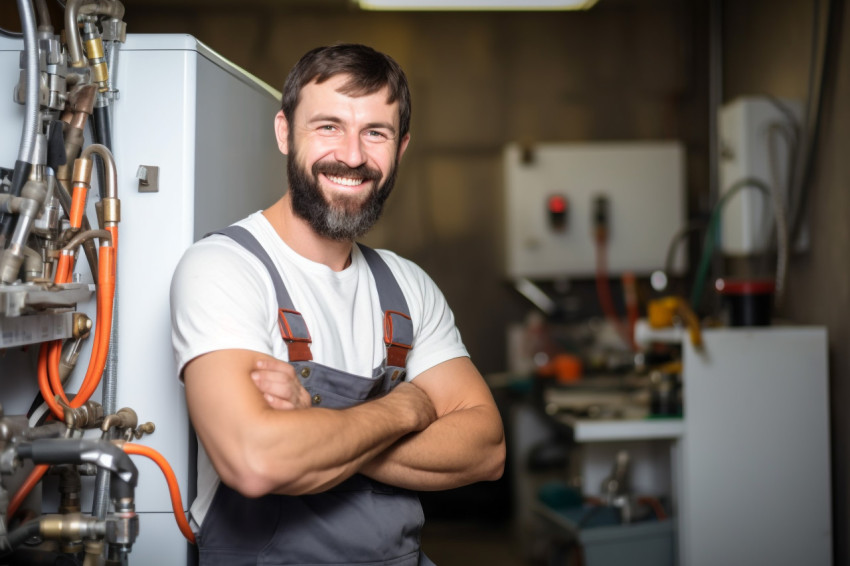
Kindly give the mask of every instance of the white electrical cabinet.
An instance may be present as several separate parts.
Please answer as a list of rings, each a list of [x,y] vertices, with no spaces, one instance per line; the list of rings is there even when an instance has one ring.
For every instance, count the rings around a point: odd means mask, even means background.
[[[827,331],[820,327],[772,327],[705,330],[703,350],[697,350],[686,339],[683,346],[683,378],[685,430],[681,440],[681,463],[679,489],[679,524],[681,565],[686,566],[748,566],[757,564],[830,566],[832,560],[831,493],[827,342]]]
[[[799,101],[770,99],[766,97],[742,97],[724,105],[718,112],[719,170],[721,194],[725,194],[737,184],[744,183],[747,187],[739,190],[722,209],[721,243],[724,253],[731,255],[747,255],[766,251],[775,230],[775,213],[771,195],[755,188],[747,180],[754,180],[776,192],[777,198],[788,216],[789,205],[788,186],[791,180],[790,165],[794,158],[795,145],[801,142],[802,105]]]
[[[566,277],[593,277],[597,267],[597,249],[594,234],[595,201],[600,197],[606,198],[608,223],[607,268],[612,275],[630,271],[642,276],[663,267],[668,247],[677,232],[683,228],[686,216],[685,187],[685,151],[679,142],[639,142],[541,143],[526,148],[516,144],[506,146],[503,157],[506,203],[507,239],[507,276],[514,278],[547,279]],[[675,271],[684,270],[685,254],[679,249],[674,262]]]
[[[118,255],[117,407],[132,407],[138,414],[140,423],[152,421],[157,431],[134,442],[149,445],[164,455],[177,474],[186,510],[195,479],[191,469],[190,432],[183,390],[178,380],[170,340],[169,289],[172,272],[185,249],[208,232],[227,225],[276,201],[285,187],[285,158],[278,152],[272,123],[279,106],[279,93],[227,61],[188,35],[129,35],[120,51],[116,82],[120,94],[112,109],[114,154],[116,158],[121,215]],[[134,501],[140,516],[140,533],[130,555],[132,564],[186,564],[187,545],[175,522],[166,483],[159,467],[143,457],[133,457],[140,473]],[[12,167],[17,153],[24,108],[11,101],[23,42],[0,38],[0,92],[9,93],[6,103],[0,105],[4,135],[0,141],[0,165]],[[34,366],[10,356],[0,359],[4,385],[0,400],[7,415],[25,411],[38,391]],[[141,165],[158,174],[158,185],[141,187],[137,175]],[[66,389],[76,392],[86,369],[78,367]],[[77,280],[91,280],[85,260],[79,262]],[[91,509],[91,493],[84,494],[84,511]],[[93,314],[93,301],[78,308]],[[87,350],[81,357],[83,367],[89,358]],[[90,205],[89,218],[96,218]]]

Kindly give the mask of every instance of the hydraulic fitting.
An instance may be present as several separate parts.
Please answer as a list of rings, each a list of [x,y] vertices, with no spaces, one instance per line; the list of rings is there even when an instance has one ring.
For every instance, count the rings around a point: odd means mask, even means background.
[[[39,532],[45,539],[64,541],[74,541],[89,538],[103,537],[106,533],[107,527],[105,523],[93,517],[76,513],[62,515],[44,515],[39,520]]]
[[[65,515],[81,512],[81,504],[80,500],[81,486],[80,476],[75,466],[69,465],[57,466],[60,479],[59,484],[60,499],[59,510],[60,514]]]
[[[128,550],[132,547],[139,534],[139,518],[130,499],[130,502],[122,501],[120,510],[117,508],[115,513],[106,518],[106,526],[105,539],[108,544],[118,546]]]
[[[72,408],[62,403],[64,411],[64,420],[66,425],[69,429],[76,430],[99,428],[104,419],[102,406],[95,401],[89,400],[81,406],[77,408]]]
[[[96,203],[96,207],[99,219],[101,220],[103,226],[108,226],[117,224],[120,220],[120,200],[117,198],[105,197]]]
[[[83,313],[79,312],[74,312],[73,317],[72,326],[73,338],[85,338],[90,332],[93,324],[91,319]]]
[[[126,407],[120,409],[114,414],[106,416],[101,425],[101,429],[103,432],[107,432],[112,428],[119,428],[121,429],[128,428],[132,429],[136,427],[138,423],[138,418],[136,413],[132,408]]]
[[[31,178],[27,181],[22,190],[17,223],[9,245],[0,260],[0,282],[9,284],[17,280],[24,257],[24,248],[33,224],[40,211],[47,194],[47,185],[45,180],[35,180]]]
[[[83,184],[87,187],[90,186],[91,182],[93,162],[89,157],[81,157],[76,159],[74,163],[72,180],[74,184]]]
[[[107,84],[109,74],[105,57],[102,39],[97,33],[97,29],[93,22],[87,21],[84,27],[83,39],[85,52],[90,64],[92,71],[92,81],[98,85],[98,90],[104,92],[108,89]]]

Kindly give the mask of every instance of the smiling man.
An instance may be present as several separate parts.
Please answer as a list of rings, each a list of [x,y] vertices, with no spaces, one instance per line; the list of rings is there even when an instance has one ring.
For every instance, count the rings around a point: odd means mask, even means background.
[[[277,203],[195,244],[184,254],[171,285],[173,342],[192,422],[199,438],[198,495],[190,509],[203,565],[282,564],[431,564],[419,548],[423,516],[415,491],[447,489],[500,477],[506,457],[502,424],[489,390],[469,358],[442,293],[418,266],[386,250],[375,250],[353,243],[378,220],[409,142],[410,98],[405,75],[393,59],[366,46],[345,44],[311,50],[292,69],[284,86],[282,105],[274,124],[279,150],[287,156],[288,189]]]

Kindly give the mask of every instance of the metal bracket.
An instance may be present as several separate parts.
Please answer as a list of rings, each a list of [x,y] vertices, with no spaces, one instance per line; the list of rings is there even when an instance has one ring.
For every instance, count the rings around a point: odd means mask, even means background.
[[[142,193],[157,192],[159,191],[158,183],[159,171],[159,167],[150,165],[140,165],[137,171],[136,176],[138,180],[138,191]]]

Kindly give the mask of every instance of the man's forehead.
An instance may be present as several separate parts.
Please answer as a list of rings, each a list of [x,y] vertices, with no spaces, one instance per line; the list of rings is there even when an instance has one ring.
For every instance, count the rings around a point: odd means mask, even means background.
[[[356,78],[349,74],[341,73],[330,77],[319,83],[319,77],[316,77],[305,84],[304,88],[317,89],[329,89],[335,92],[351,98],[355,98],[370,97],[374,96],[378,97],[382,96],[387,105],[391,105],[398,102],[396,101],[390,102],[391,95],[390,90],[388,85],[384,85],[378,89],[367,92],[366,89],[356,83]]]
[[[398,118],[399,104],[398,100],[390,102],[390,90],[386,85],[375,91],[366,93],[352,85],[351,75],[339,74],[320,82],[315,78],[306,84],[300,93],[298,107],[305,106],[305,101],[317,101],[311,94],[315,94],[321,91],[334,93],[348,99],[359,100],[370,99],[375,102],[378,108],[383,106],[395,115],[396,121]]]

